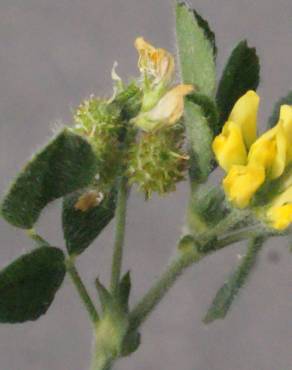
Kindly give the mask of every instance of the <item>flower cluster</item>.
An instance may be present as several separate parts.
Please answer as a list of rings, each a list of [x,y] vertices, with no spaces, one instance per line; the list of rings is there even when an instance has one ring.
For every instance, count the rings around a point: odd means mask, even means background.
[[[262,135],[257,138],[257,115],[259,103],[259,96],[253,91],[249,91],[238,100],[231,111],[230,115],[221,132],[213,141],[213,149],[219,165],[228,173],[223,182],[223,187],[228,198],[236,207],[243,208],[253,205],[254,196],[265,186],[274,183],[288,173],[292,162],[292,107],[288,105],[281,105],[278,123]],[[260,210],[256,209],[256,214],[263,219],[273,228],[280,230],[287,228],[292,221],[292,182],[285,176],[286,180],[281,183],[280,189],[265,207]]]
[[[175,190],[175,184],[185,178],[188,158],[184,150],[184,128],[180,121],[184,110],[184,97],[193,91],[193,86],[182,84],[171,86],[174,74],[174,57],[164,49],[156,48],[140,37],[134,42],[139,54],[138,65],[141,75],[137,81],[132,82],[129,86],[125,86],[113,68],[112,77],[116,83],[114,96],[109,100],[100,99],[92,96],[80,105],[74,115],[75,126],[73,130],[88,139],[95,150],[99,165],[99,177],[97,188],[102,191],[110,189],[118,175],[126,175],[129,179],[129,183],[137,185],[145,194],[147,199],[154,192],[161,194]]]

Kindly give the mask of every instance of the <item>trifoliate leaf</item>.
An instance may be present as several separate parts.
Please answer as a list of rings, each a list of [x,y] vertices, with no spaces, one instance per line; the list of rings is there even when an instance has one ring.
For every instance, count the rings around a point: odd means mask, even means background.
[[[22,256],[13,262],[0,272],[0,322],[5,323],[16,323],[34,320],[38,319],[41,315],[45,314],[52,302],[56,293],[63,281],[65,274],[64,254],[60,249],[52,247],[42,247]]]
[[[218,108],[220,112],[220,123],[222,128],[229,115],[236,101],[244,94],[249,90],[256,90],[260,80],[260,70],[259,59],[256,53],[256,48],[251,48],[247,45],[247,41],[243,40],[237,45],[233,51],[226,65],[218,87],[216,99],[217,99]]]
[[[215,81],[216,75],[215,70],[214,51],[214,43],[209,41],[210,39],[210,32],[207,33],[207,28],[205,22],[202,22],[202,19],[194,15],[193,11],[184,3],[181,3],[176,6],[176,31],[179,57],[181,69],[182,79],[184,83],[193,84],[199,93],[209,96],[213,96],[215,85]]]
[[[292,91],[291,91],[285,96],[278,100],[274,107],[274,109],[268,121],[268,127],[270,128],[276,125],[279,119],[280,108],[281,106],[286,104],[288,105],[292,105]]]
[[[209,323],[217,319],[223,319],[226,315],[230,309],[231,305],[239,291],[243,286],[251,272],[251,271],[254,266],[259,252],[262,246],[264,241],[264,237],[258,237],[249,241],[247,252],[235,272],[230,276],[225,284],[220,288],[213,301],[204,319],[204,323]]]
[[[105,195],[103,200],[98,205],[94,204],[87,209],[82,210],[75,207],[81,196],[88,190],[78,191],[69,195],[64,198],[62,218],[64,237],[66,241],[66,246],[70,255],[77,255],[83,252],[94,240],[108,224],[114,216],[116,204],[116,191],[114,190],[108,194]]]
[[[38,152],[19,174],[6,195],[1,206],[1,211],[3,216],[7,221],[15,226],[26,229],[31,229],[37,220],[42,210],[47,204],[56,199],[83,187],[87,186],[92,180],[96,173],[96,157],[87,141],[78,135],[76,135],[65,129],[54,138],[45,148]]]

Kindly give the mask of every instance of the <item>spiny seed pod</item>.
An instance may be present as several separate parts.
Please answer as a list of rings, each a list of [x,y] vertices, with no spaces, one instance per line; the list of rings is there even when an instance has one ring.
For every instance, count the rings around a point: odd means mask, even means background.
[[[187,156],[182,148],[184,140],[184,132],[181,125],[175,125],[175,126],[148,133],[142,133],[137,143],[131,145],[129,150],[128,167],[127,173],[130,183],[138,185],[139,189],[145,193],[146,198],[150,198],[153,191],[162,194],[175,190],[176,183],[184,179],[187,166]]]
[[[107,151],[109,145],[118,142],[118,140],[122,127],[120,120],[120,110],[118,106],[114,104],[110,104],[106,101],[97,98],[92,95],[89,99],[82,102],[76,111],[74,116],[75,126],[75,131],[88,137],[97,153],[102,156],[105,151]]]
[[[98,174],[100,187],[103,191],[112,186],[118,171],[119,165],[119,158],[121,158],[121,143],[120,139],[123,134],[124,128],[123,123],[120,117],[121,110],[117,104],[106,102],[91,95],[90,99],[84,101],[78,108],[75,113],[74,118],[75,124],[74,131],[87,138],[92,145],[96,153],[99,164],[99,172]]]

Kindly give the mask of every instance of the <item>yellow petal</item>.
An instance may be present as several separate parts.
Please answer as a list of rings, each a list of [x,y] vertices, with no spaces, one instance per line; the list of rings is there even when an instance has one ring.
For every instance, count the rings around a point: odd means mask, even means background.
[[[223,181],[223,186],[226,194],[229,200],[236,206],[240,208],[245,208],[249,204],[251,199],[255,193],[263,183],[265,179],[265,171],[263,167],[254,165],[245,166],[233,165],[228,174]]]
[[[269,221],[271,222],[273,227],[279,230],[282,230],[289,226],[292,221],[292,186],[290,185],[286,190],[279,195],[275,197],[272,203],[267,212],[267,216]]]
[[[271,225],[272,227],[278,230],[283,230],[287,228],[290,224],[292,221],[292,204],[288,204],[278,207],[274,207],[269,210],[267,214],[269,221],[270,219]]]
[[[276,197],[273,201],[272,206],[280,206],[284,205],[288,203],[292,203],[292,186],[291,186],[286,189],[286,190]]]
[[[184,107],[184,96],[188,94],[193,91],[193,86],[181,84],[173,88],[164,95],[153,109],[147,112],[139,114],[133,121],[137,126],[141,128],[145,131],[151,131],[155,130],[164,126],[170,126],[176,123],[181,117],[183,113]]]
[[[227,121],[224,126],[221,134],[216,137],[213,142],[212,147],[218,162],[221,167],[227,172],[228,172],[232,165],[242,165],[246,164],[247,158],[247,154],[240,127],[232,121]]]
[[[269,130],[258,138],[255,143],[251,146],[248,157],[248,163],[262,166],[266,169],[268,176],[272,179],[279,177],[283,172],[285,168],[286,162],[287,142],[285,133],[281,122],[273,128]]]
[[[292,142],[292,106],[288,105],[282,105],[280,109],[280,115],[279,119],[283,122],[283,125],[284,129],[289,137],[289,138]]]
[[[243,139],[248,149],[256,139],[257,123],[257,115],[259,103],[259,97],[254,91],[250,90],[247,93],[237,100],[229,116],[229,120],[234,122],[240,126],[242,131]]]
[[[282,123],[287,141],[287,164],[291,162],[292,160],[292,106],[286,105],[282,105],[280,109],[280,115],[279,119]]]

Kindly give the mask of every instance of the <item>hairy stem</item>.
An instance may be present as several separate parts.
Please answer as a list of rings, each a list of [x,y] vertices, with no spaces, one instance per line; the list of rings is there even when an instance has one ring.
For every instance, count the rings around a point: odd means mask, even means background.
[[[216,245],[216,249],[220,249],[227,245],[233,244],[240,241],[248,239],[252,239],[258,237],[260,234],[257,230],[253,229],[246,229],[248,230],[244,230],[237,232],[232,233],[221,239],[217,241]]]
[[[81,299],[84,304],[84,305],[87,310],[91,320],[94,324],[98,322],[99,318],[98,312],[97,311],[91,299],[83,282],[82,281],[80,276],[75,266],[74,261],[73,259],[69,257],[66,262],[67,271]]]
[[[111,290],[114,294],[118,286],[120,279],[122,264],[123,253],[123,249],[125,234],[126,217],[127,199],[127,181],[124,177],[120,180],[120,184],[118,193],[117,206],[115,214],[116,220],[116,226],[114,248],[112,263],[111,286]]]
[[[198,252],[196,245],[194,244],[192,249],[189,245],[189,250],[179,254],[177,258],[171,263],[149,291],[146,294],[133,310],[130,315],[131,329],[135,330],[145,321],[148,316],[163,298],[172,286],[185,270],[187,268],[193,264],[198,262],[204,257],[238,241],[254,237],[261,237],[253,231],[243,231],[245,232],[236,233],[214,243],[214,245],[205,252]]]
[[[112,367],[112,361],[107,358],[103,353],[102,355],[97,347],[96,349],[94,344],[90,367],[90,370],[110,370]]]
[[[131,330],[135,330],[143,323],[150,313],[157,305],[165,295],[177,279],[183,272],[187,267],[200,260],[201,256],[195,249],[191,252],[181,253],[167,268],[160,278],[142,299],[133,310],[130,315]]]

